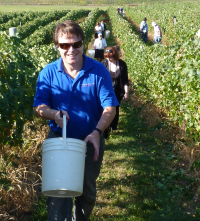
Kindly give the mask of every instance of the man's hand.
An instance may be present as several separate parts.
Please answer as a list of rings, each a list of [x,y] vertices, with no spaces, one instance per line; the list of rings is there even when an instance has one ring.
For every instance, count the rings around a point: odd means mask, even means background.
[[[69,120],[70,119],[68,114],[67,111],[60,111],[62,112],[58,111],[55,116],[55,120],[56,124],[60,126],[62,129],[63,127],[63,117],[60,115],[66,115],[66,124],[68,119]]]
[[[94,130],[93,132],[86,137],[84,141],[87,143],[88,142],[92,143],[94,147],[95,151],[94,156],[94,161],[97,161],[99,156],[99,152],[100,140],[100,135],[98,131]]]

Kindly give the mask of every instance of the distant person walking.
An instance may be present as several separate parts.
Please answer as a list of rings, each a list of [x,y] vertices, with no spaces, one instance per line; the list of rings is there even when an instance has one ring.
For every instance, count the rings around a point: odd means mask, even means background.
[[[120,13],[122,16],[123,11],[123,7],[121,8],[120,9]]]
[[[160,26],[155,23],[157,22],[152,22],[152,26],[154,27],[154,42],[157,43],[161,42],[162,36],[162,32]]]
[[[147,43],[148,33],[148,26],[146,22],[147,20],[146,16],[141,23],[140,26],[140,28],[141,38],[144,43]]]
[[[104,38],[105,34],[106,26],[103,20],[102,19],[100,26],[101,24],[102,30],[102,38]]]
[[[119,14],[120,10],[119,6],[118,5],[117,11]]]
[[[176,18],[176,16],[173,17],[174,23],[174,25],[178,22]]]
[[[99,32],[98,37],[99,38],[95,39],[94,45],[93,45],[95,50],[95,54],[94,58],[98,59],[96,60],[101,62],[104,58],[104,49],[107,45],[106,41],[103,37],[102,39],[102,33],[100,33]]]

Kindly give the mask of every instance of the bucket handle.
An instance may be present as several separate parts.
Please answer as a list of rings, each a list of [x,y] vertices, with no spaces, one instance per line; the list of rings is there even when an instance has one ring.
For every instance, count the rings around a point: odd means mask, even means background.
[[[62,133],[62,137],[64,141],[65,144],[66,142],[67,133],[66,124],[66,115],[63,115],[63,126]]]

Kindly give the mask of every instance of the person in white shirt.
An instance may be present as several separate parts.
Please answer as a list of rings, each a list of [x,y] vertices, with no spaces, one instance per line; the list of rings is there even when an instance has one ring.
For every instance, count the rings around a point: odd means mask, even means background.
[[[94,58],[98,59],[96,60],[101,62],[104,58],[104,49],[107,45],[106,41],[103,37],[102,39],[102,33],[100,33],[99,32],[98,37],[99,38],[95,39],[94,45],[93,45],[95,50],[95,54]]]
[[[95,35],[95,39],[99,38],[98,37],[98,34],[102,32],[102,27],[99,22],[97,22],[95,28],[94,27]]]
[[[154,27],[154,42],[157,43],[161,42],[162,34],[162,32],[160,26],[155,23],[157,22],[152,22],[152,26]]]
[[[147,43],[148,33],[148,26],[146,22],[147,20],[146,16],[141,23],[140,26],[140,30],[142,41],[145,43]]]

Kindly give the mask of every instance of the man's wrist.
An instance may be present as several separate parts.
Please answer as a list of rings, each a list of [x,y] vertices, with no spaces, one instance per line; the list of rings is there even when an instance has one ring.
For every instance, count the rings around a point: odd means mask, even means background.
[[[98,128],[93,129],[97,131],[98,131],[100,135],[101,136],[103,132]]]

